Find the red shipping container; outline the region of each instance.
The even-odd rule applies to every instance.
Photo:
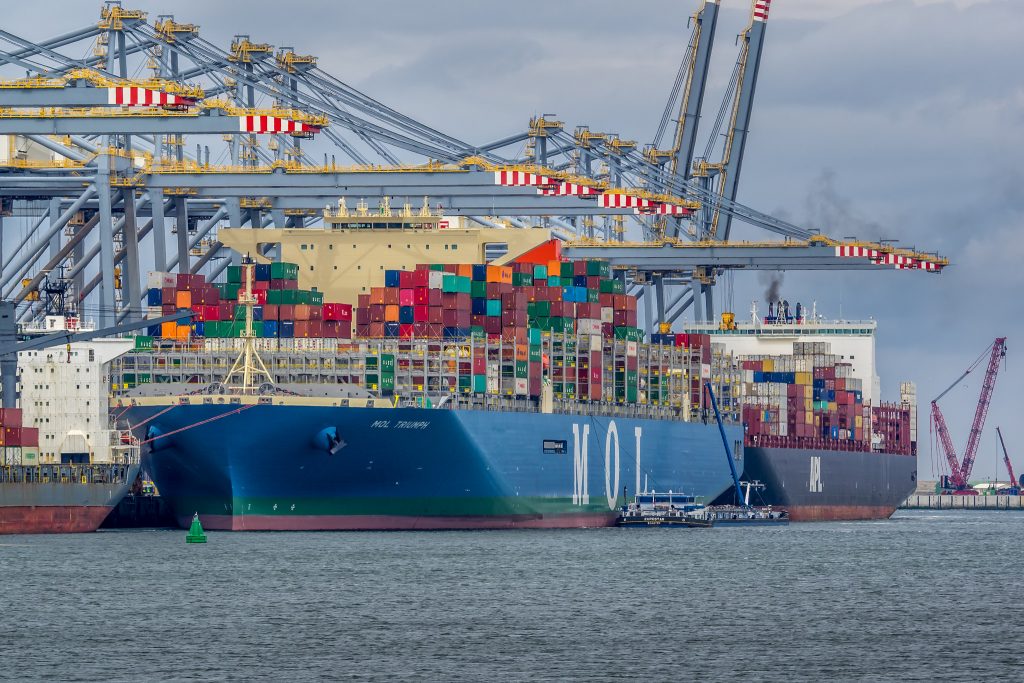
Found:
[[[486,374],[486,369],[487,361],[486,357],[481,354],[474,357],[473,360],[473,374],[481,375]]]
[[[357,330],[359,325],[368,325],[371,321],[369,308],[360,307],[356,309],[355,319],[357,326]]]
[[[174,304],[163,304],[161,308],[161,313],[163,316],[170,315],[176,313],[177,309]]]
[[[374,338],[380,338],[384,336],[384,322],[372,322],[369,326],[369,337]]]
[[[22,409],[18,408],[4,408],[0,410],[0,426],[21,426],[23,419]]]
[[[428,309],[428,322],[433,325],[443,325],[443,310],[440,306],[432,305]]]
[[[337,338],[342,339],[352,339],[352,323],[349,319],[344,321],[335,321],[336,326]]]
[[[418,269],[411,272],[410,281],[410,287],[417,288],[427,288],[429,285],[429,270],[424,269],[422,270]],[[403,284],[402,287],[407,286]]]
[[[367,308],[371,303],[369,294],[358,294],[357,297],[357,306],[360,308]]]
[[[413,305],[429,305],[429,294],[430,290],[426,288],[417,288],[412,291],[414,292],[413,299]]]
[[[410,289],[414,286],[412,280],[412,271],[407,271],[403,270],[399,272],[399,287],[402,289]],[[401,305],[407,305],[406,303]]]
[[[397,306],[400,305],[400,290],[396,288],[384,288],[383,293],[384,303],[388,305],[393,305]]]
[[[587,261],[583,260],[578,260],[573,262],[573,272],[574,276],[587,276]]]
[[[467,310],[451,310],[447,309],[443,310],[442,321],[443,325],[447,327],[470,327],[471,313]],[[493,319],[498,321],[500,327],[500,319]]]
[[[263,321],[274,321],[278,320],[278,312],[279,306],[276,304],[265,304],[263,307]]]
[[[323,316],[324,320],[341,321],[352,321],[352,305],[341,303],[325,303],[323,306]]]
[[[404,288],[399,290],[399,305],[404,306],[410,306],[414,305],[414,290],[410,288]],[[406,271],[402,271],[402,274],[411,274]]]
[[[269,290],[269,281],[254,281],[251,288],[253,292],[264,291]],[[240,290],[240,291],[244,291],[244,285]]]
[[[410,323],[408,324],[399,324],[399,337],[407,339],[413,337],[414,333],[414,325]]]
[[[484,329],[487,334],[493,334],[500,335],[502,332],[502,326],[501,319],[497,317],[485,317]]]
[[[470,318],[470,325],[475,326],[484,326],[485,315],[472,314]]]
[[[561,287],[547,287],[547,300],[553,302],[561,302],[563,299],[563,291]]]
[[[503,326],[520,326],[525,327],[528,323],[528,315],[527,311],[517,310],[515,311],[504,311],[501,317]]]
[[[385,296],[386,288],[380,287],[371,287],[370,294],[370,304],[385,304]]]
[[[322,306],[309,306],[309,320],[314,321],[323,321]]]
[[[278,319],[282,321],[287,321],[294,320],[295,316],[294,312],[295,306],[294,304],[280,304],[278,307]]]
[[[385,321],[386,306],[383,304],[370,304],[369,310],[370,322],[376,323]]]
[[[161,301],[163,305],[171,304],[172,306],[175,302],[176,298],[176,288],[172,287],[165,287],[161,289]]]

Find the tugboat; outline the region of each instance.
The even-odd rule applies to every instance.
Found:
[[[635,496],[633,502],[621,508],[621,513],[617,520],[617,526],[624,527],[708,528],[712,527],[712,520],[709,515],[707,506],[691,495],[668,493],[645,492]]]

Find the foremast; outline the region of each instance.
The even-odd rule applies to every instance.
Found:
[[[256,301],[252,288],[255,263],[251,257],[247,256],[242,259],[241,267],[244,288],[239,294],[239,303],[245,310],[245,326],[241,333],[242,349],[228,373],[226,380],[227,387],[232,393],[249,394],[258,393],[261,386],[268,384],[272,386],[274,382],[273,378],[255,347],[256,336],[253,325],[253,311]],[[240,385],[235,378],[241,378]]]

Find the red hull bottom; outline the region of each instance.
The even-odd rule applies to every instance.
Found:
[[[828,521],[852,521],[888,519],[895,511],[896,507],[884,506],[857,506],[853,505],[843,506],[838,505],[834,506],[778,506],[789,511],[790,521],[801,522]]]
[[[18,506],[4,507],[0,506],[0,534],[81,533],[96,531],[111,511],[112,507],[104,506]]]
[[[534,516],[422,517],[378,515],[342,516],[324,515],[320,516],[228,515],[199,515],[204,528],[210,530],[251,531],[387,531],[410,530],[467,530],[532,528],[541,529],[602,527],[613,526],[616,518],[614,514],[592,513],[543,517]],[[191,524],[191,517],[178,519],[179,526],[186,528]]]

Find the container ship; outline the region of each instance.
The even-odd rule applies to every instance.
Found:
[[[793,493],[772,495],[799,520],[887,516],[897,504],[905,470],[891,464],[877,481],[865,479],[872,468],[854,458],[875,456],[846,403],[817,408],[829,429],[828,439],[800,441],[803,459],[832,476],[832,456],[844,456],[857,495],[849,500],[820,496],[817,507],[797,509],[795,463],[776,476],[763,463],[780,463],[775,451],[796,456],[772,432],[771,420],[790,423],[766,409],[753,421],[762,386],[788,383],[817,390],[814,370],[804,385],[752,368],[754,355],[716,327],[675,335],[646,335],[637,325],[637,301],[603,261],[564,261],[548,231],[471,228],[425,212],[415,216],[346,215],[342,206],[318,228],[221,231],[217,238],[240,254],[263,254],[271,247],[279,261],[229,266],[225,282],[207,283],[200,275],[151,273],[149,300],[154,317],[188,307],[196,313],[191,325],[167,324],[137,339],[137,349],[115,363],[113,405],[144,445],[147,468],[184,527],[197,511],[205,527],[216,529],[427,529],[610,526],[629,491],[672,491],[712,500],[730,489],[731,474],[703,384],[709,381],[719,400],[734,457],[747,476]],[[763,403],[788,402],[787,388],[770,387]],[[793,344],[770,351],[796,361]],[[913,471],[916,461],[909,453],[897,462]]]
[[[151,274],[150,300],[154,314],[190,307],[197,314],[192,325],[169,324],[136,341],[138,348],[116,363],[114,411],[122,415],[144,446],[146,467],[183,526],[198,512],[205,528],[239,530],[419,529],[612,526],[629,490],[672,490],[712,500],[732,483],[728,460],[716,425],[702,421],[703,382],[711,382],[718,392],[735,458],[742,462],[738,369],[732,359],[714,350],[707,334],[684,346],[653,346],[637,326],[637,303],[603,261],[565,261],[546,230],[515,231],[442,227],[438,215],[401,218],[354,216],[319,229],[261,230],[257,238],[278,244],[283,261],[229,266],[225,283],[209,284],[197,275]],[[226,244],[250,237],[243,231],[221,231]],[[239,253],[261,253],[260,244],[238,244]],[[307,276],[318,288],[300,287]]]
[[[138,474],[140,445],[130,432],[111,429],[108,420],[108,395],[110,361],[132,348],[132,341],[108,339],[70,344],[64,347],[18,353],[20,408],[0,409],[0,534],[94,532],[125,495]],[[45,317],[41,326],[23,329],[27,335],[82,329],[77,316],[53,315]]]
[[[912,382],[899,384],[900,400],[891,404],[880,401],[880,382],[875,369],[875,321],[826,321],[798,306],[791,314],[788,301],[771,302],[768,316],[760,317],[752,306],[750,323],[738,323],[729,315],[718,326],[694,325],[689,332],[706,334],[737,358],[742,374],[745,477],[763,483],[762,502],[787,510],[794,521],[887,519],[917,486],[917,421],[916,388]]]

